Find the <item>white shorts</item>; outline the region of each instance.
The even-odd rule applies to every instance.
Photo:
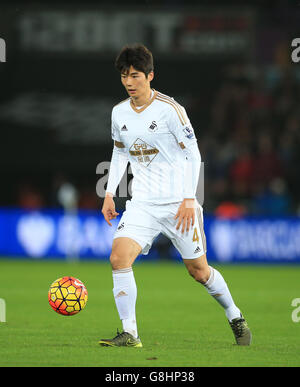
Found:
[[[195,209],[196,213],[194,226],[190,228],[189,232],[185,231],[183,235],[180,227],[177,231],[178,218],[174,219],[181,202],[161,205],[144,203],[136,201],[128,200],[126,203],[126,209],[123,214],[114,235],[114,239],[121,237],[127,237],[132,239],[140,245],[142,249],[141,254],[147,255],[155,238],[161,233],[171,240],[174,246],[179,252],[183,259],[194,259],[199,257],[206,253],[206,241],[203,226],[203,210],[199,204]]]

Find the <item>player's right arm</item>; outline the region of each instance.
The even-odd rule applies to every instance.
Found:
[[[106,221],[111,227],[110,219],[114,219],[120,214],[116,212],[114,200],[113,198],[116,192],[118,186],[123,176],[127,166],[128,162],[128,157],[127,152],[124,145],[120,140],[119,131],[112,114],[112,137],[114,141],[114,145],[110,167],[107,188],[105,198],[103,203],[102,212],[104,217]]]

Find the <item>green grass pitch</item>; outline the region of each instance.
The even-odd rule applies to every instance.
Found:
[[[237,265],[214,265],[223,275],[237,304],[243,312],[253,333],[253,342],[251,347],[240,347],[233,345],[234,339],[223,310],[215,300],[209,296],[204,287],[194,281],[188,274],[183,264],[163,262],[153,263],[139,262],[133,267],[138,288],[137,315],[138,327],[144,348],[107,348],[98,346],[98,339],[114,336],[117,328],[121,329],[112,294],[112,278],[110,264],[101,262],[87,262],[69,263],[61,261],[32,261],[0,259],[0,297],[6,301],[6,322],[0,322],[0,366],[51,366],[150,367],[251,366],[300,366],[300,323],[292,321],[292,299],[300,297],[300,266],[274,265],[265,266]],[[88,289],[89,299],[86,308],[77,315],[68,317],[57,314],[49,306],[47,296],[49,286],[55,279],[65,275],[71,275],[83,281]]]

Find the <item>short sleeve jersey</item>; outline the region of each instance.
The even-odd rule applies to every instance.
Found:
[[[132,199],[153,204],[166,204],[183,200],[184,176],[186,157],[183,149],[187,148],[197,141],[193,128],[187,116],[185,109],[172,98],[153,89],[152,98],[148,103],[139,109],[135,107],[130,98],[116,105],[112,111],[112,139],[118,143],[128,155],[133,179],[131,188],[132,192]]]

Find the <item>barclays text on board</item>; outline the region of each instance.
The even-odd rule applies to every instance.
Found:
[[[61,211],[48,210],[40,211],[31,211],[0,209],[0,256],[23,257],[29,257],[39,259],[64,258],[73,256],[82,259],[108,259],[110,254],[113,235],[119,220],[112,221],[113,226],[109,227],[104,220],[100,212],[80,212],[72,214],[65,214]],[[295,217],[287,218],[246,218],[235,220],[221,219],[207,215],[205,219],[205,230],[207,242],[207,253],[208,259],[223,262],[300,262],[300,218]],[[140,257],[144,259],[151,259],[160,257],[159,249],[161,245],[158,238],[154,243],[149,255]],[[170,258],[178,261],[179,255],[169,242]],[[165,255],[168,250],[163,249]]]

